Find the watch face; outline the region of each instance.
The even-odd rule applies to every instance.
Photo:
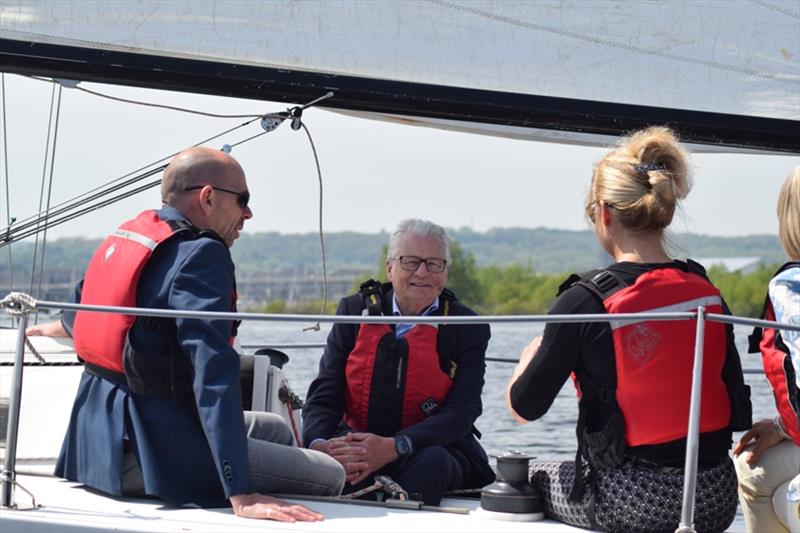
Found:
[[[409,451],[409,447],[408,443],[406,439],[398,436],[394,438],[396,450],[399,456],[404,456],[408,455]]]

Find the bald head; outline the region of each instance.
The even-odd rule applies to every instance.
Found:
[[[164,171],[161,188],[162,202],[175,207],[181,207],[182,199],[187,196],[185,189],[199,185],[208,185],[224,187],[245,174],[239,164],[233,157],[221,151],[205,147],[194,147],[184,150],[175,156]]]
[[[253,215],[248,203],[249,194],[244,172],[236,160],[222,151],[200,147],[193,147],[180,152],[170,163],[164,173],[161,190],[163,202],[179,211],[196,227],[202,230],[213,230],[228,246],[232,246],[243,227],[245,221]]]

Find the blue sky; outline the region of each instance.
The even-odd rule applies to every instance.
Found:
[[[358,119],[312,108],[303,115],[317,146],[324,180],[324,230],[373,232],[392,228],[401,217],[425,217],[448,227],[467,226],[479,231],[500,227],[586,229],[581,206],[594,163],[606,150],[488,137]],[[51,203],[57,203],[240,123],[243,119],[213,119],[113,102],[65,88],[62,95]],[[695,185],[672,227],[673,231],[725,235],[776,233],[775,202],[781,184],[800,157],[794,156],[711,154],[694,155]],[[234,149],[233,154],[244,167],[253,196],[254,217],[244,231],[312,232],[318,227],[318,189],[315,165],[306,136],[284,124],[277,130]],[[44,162],[51,86],[46,82],[5,75],[10,214],[21,220],[37,211]],[[261,113],[284,110],[283,104],[87,84],[92,89],[124,97],[220,113]],[[121,220],[160,203],[155,189],[52,230],[48,238],[67,236],[99,237],[107,233]],[[220,146],[261,132],[256,123],[211,145]],[[0,227],[6,227],[5,183],[1,184]]]

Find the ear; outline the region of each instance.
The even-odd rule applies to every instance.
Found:
[[[215,198],[214,197],[214,188],[208,185],[201,188],[196,198],[200,209],[203,213],[207,215],[213,210]]]
[[[600,202],[600,218],[605,226],[610,226],[612,219],[612,209],[604,202]]]
[[[387,259],[385,263],[387,281],[391,282],[392,281],[393,273],[393,263],[391,260]]]

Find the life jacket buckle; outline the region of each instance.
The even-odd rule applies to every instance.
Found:
[[[618,280],[611,274],[607,271],[603,270],[594,275],[591,279],[591,281],[598,289],[601,293],[606,294],[616,288],[619,284]]]

